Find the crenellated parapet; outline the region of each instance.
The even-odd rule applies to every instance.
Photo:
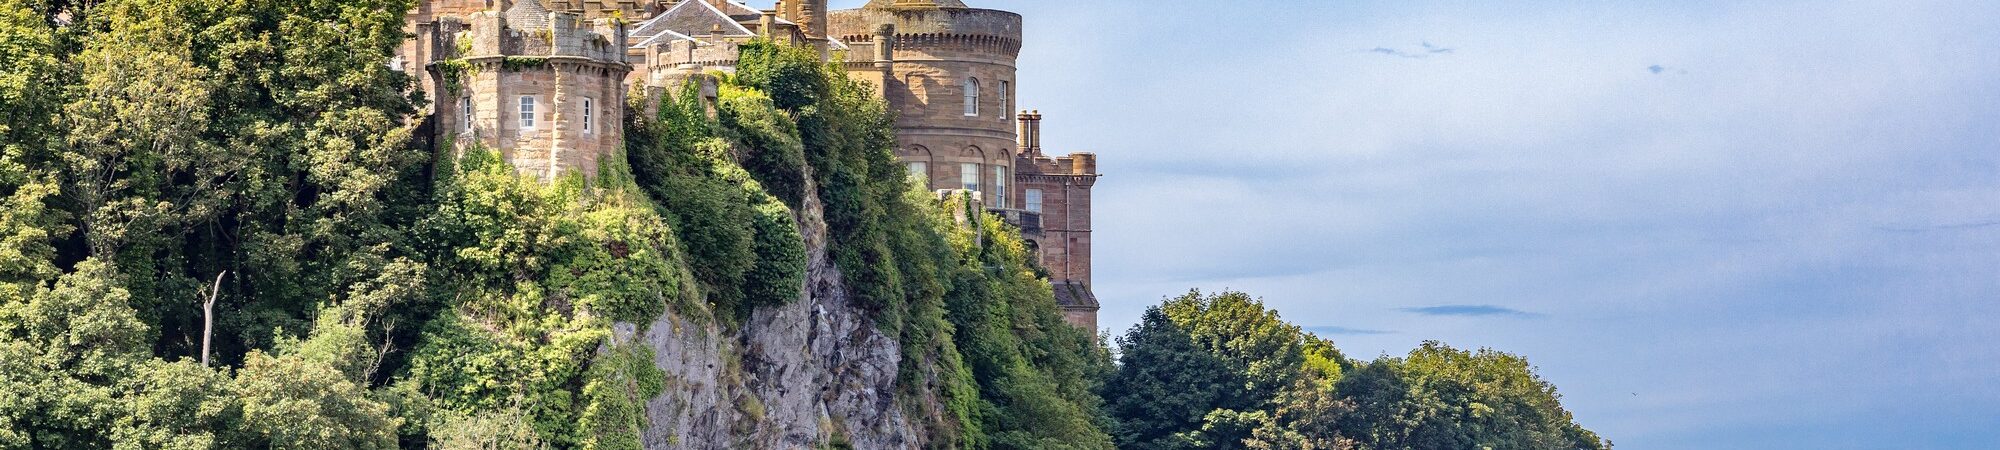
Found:
[[[919,50],[973,52],[984,52],[1007,57],[1017,57],[1022,46],[1021,39],[1000,36],[969,34],[931,33],[899,33],[894,36],[897,49],[914,51]],[[858,34],[839,37],[843,42],[852,47],[874,47],[876,37],[872,34]]]
[[[539,14],[505,14],[495,11],[484,11],[467,15],[464,20],[470,22],[464,32],[441,36],[448,45],[449,58],[471,62],[518,57],[565,59],[578,63],[593,63],[603,65],[626,65],[625,27],[620,20],[607,18],[585,21],[580,14],[569,12],[543,12]]]
[[[476,145],[493,150],[523,173],[549,180],[572,171],[594,176],[601,158],[614,153],[621,144],[626,87],[623,80],[633,68],[627,61],[627,24],[618,18],[585,19],[579,12],[546,10],[537,0],[519,0],[504,11],[479,11],[460,17],[440,17],[429,27],[432,59],[426,66],[434,103],[432,117],[438,141],[462,150]]]

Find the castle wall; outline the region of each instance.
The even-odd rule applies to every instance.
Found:
[[[920,176],[934,189],[962,189],[965,163],[974,165],[984,202],[997,208],[1017,208],[1021,200],[1013,194],[1017,137],[1013,129],[1016,65],[1020,42],[1020,15],[1002,11],[958,8],[904,10],[862,9],[831,12],[829,34],[865,52],[849,53],[861,62],[847,65],[854,78],[877,83],[885,100],[897,114],[899,156],[907,163],[922,163],[924,170]],[[874,64],[879,28],[893,26],[890,64]],[[977,114],[966,114],[967,79],[977,79]]]
[[[1040,251],[1044,266],[1050,270],[1052,279],[1080,281],[1087,284],[1091,282],[1092,191],[1098,175],[1094,173],[1094,154],[1081,153],[1056,159],[1042,158],[1035,160],[1039,167],[1021,175],[1017,195],[1025,201],[1030,189],[1041,191],[1040,236],[1032,237]],[[1093,161],[1088,167],[1075,163],[1081,160]]]
[[[1086,330],[1098,330],[1098,310],[1095,308],[1084,309],[1078,308],[1063,308],[1063,314],[1065,322],[1073,326]]]
[[[551,13],[549,29],[516,30],[507,26],[506,19],[491,11],[471,15],[469,26],[452,19],[436,21],[431,52],[449,58],[450,64],[432,65],[429,75],[438,100],[433,106],[438,142],[451,142],[461,151],[478,143],[497,153],[522,173],[550,181],[568,170],[594,177],[601,159],[622,146],[626,73],[623,25],[609,18],[586,23],[573,13]],[[523,98],[532,99],[532,121],[523,121]],[[471,107],[470,121],[465,113],[468,101]]]

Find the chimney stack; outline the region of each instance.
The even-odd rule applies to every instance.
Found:
[[[798,24],[807,39],[818,39],[827,37],[828,11],[826,0],[792,0],[798,9],[798,17],[791,19]]]
[[[1040,143],[1041,117],[1038,111],[1022,111],[1018,116],[1020,127],[1018,139],[1022,151],[1031,157],[1038,157],[1042,156]]]
[[[766,39],[775,39],[776,17],[779,11],[766,10],[762,12],[759,23],[759,34]]]

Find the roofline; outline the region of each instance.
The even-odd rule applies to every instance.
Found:
[[[723,18],[724,22],[728,23],[744,34],[753,36],[758,35],[739,23],[727,13],[720,10],[706,1],[700,0],[684,0],[680,3],[685,4],[693,3],[698,4]],[[669,12],[673,11],[670,8]]]
[[[643,48],[661,39],[670,37],[674,39],[701,42],[691,37],[672,30],[661,30],[661,32],[639,43],[632,46],[631,48]]]

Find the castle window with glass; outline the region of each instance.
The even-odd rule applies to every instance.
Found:
[[[979,179],[980,178],[979,165],[974,163],[963,163],[960,170],[962,186],[962,189],[970,191],[978,191],[980,186]]]
[[[520,124],[520,128],[524,130],[532,130],[535,128],[536,99],[532,96],[522,96],[519,98]]]
[[[1024,209],[1029,212],[1038,213],[1042,213],[1043,191],[1039,189],[1027,189],[1025,192],[1025,202]]]
[[[1006,208],[1008,205],[1006,168],[1003,166],[994,166],[993,170],[995,182],[993,199],[996,207]]]
[[[964,115],[970,117],[979,116],[980,83],[978,79],[974,78],[966,78],[964,85]]]
[[[998,92],[999,98],[999,103],[1003,113],[1000,118],[1004,121],[1008,121],[1012,120],[1013,110],[1010,102],[1011,96],[1011,82],[1003,80],[999,82],[999,88]]]

